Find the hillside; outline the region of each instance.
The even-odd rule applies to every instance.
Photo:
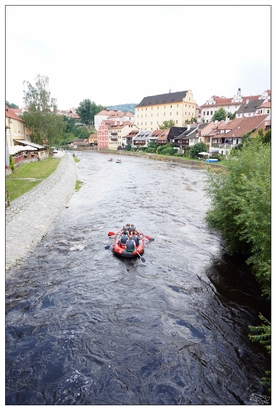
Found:
[[[111,105],[107,107],[111,110],[116,110],[124,112],[131,112],[133,115],[135,112],[134,107],[139,103],[126,103],[128,104],[112,105]]]

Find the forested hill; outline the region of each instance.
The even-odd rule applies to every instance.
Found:
[[[137,103],[126,103],[128,104],[124,104],[109,106],[107,107],[111,110],[116,110],[121,111],[126,113],[127,112],[131,112],[133,115],[135,112],[135,111],[134,107],[139,104]]]

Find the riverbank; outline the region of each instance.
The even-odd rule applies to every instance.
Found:
[[[10,207],[6,207],[6,255],[5,259],[6,271],[24,261],[41,240],[47,233],[51,225],[65,206],[75,190],[75,185],[77,177],[75,162],[72,153],[67,153],[62,156],[59,166],[53,174],[30,191],[10,203]],[[138,153],[127,151],[112,151],[95,151],[99,154],[137,156],[147,158],[153,160],[164,161],[183,166],[205,169],[210,167],[224,169],[220,165],[204,163],[175,157],[173,160],[171,157],[146,153]],[[79,150],[82,151],[92,151],[90,150]]]
[[[65,206],[74,192],[77,175],[76,170],[75,161],[71,154],[64,154],[61,159],[59,166],[53,174],[30,191],[15,200],[11,202],[10,206],[6,208],[6,251],[5,260],[6,272],[13,266],[20,264],[32,251],[47,233],[51,225]]]
[[[170,156],[163,155],[152,153],[148,153],[139,151],[137,152],[124,150],[120,150],[116,151],[107,149],[95,150],[95,148],[86,147],[82,147],[77,149],[80,151],[92,151],[97,152],[101,154],[107,154],[110,156],[117,156],[122,155],[140,157],[146,158],[154,160],[167,162],[184,166],[193,167],[199,169],[205,169],[212,168],[221,169],[221,170],[225,168],[224,165],[217,163],[208,163],[203,160],[188,159],[184,157]]]

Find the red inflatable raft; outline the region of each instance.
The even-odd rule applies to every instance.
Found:
[[[144,253],[144,245],[145,241],[144,236],[141,232],[137,231],[139,235],[139,246],[132,252],[126,250],[126,245],[121,245],[120,242],[120,238],[123,232],[122,230],[116,234],[114,242],[112,246],[112,250],[114,254],[114,255],[119,256],[126,258],[131,258],[135,257],[140,256]]]

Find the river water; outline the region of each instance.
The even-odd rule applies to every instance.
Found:
[[[264,308],[255,284],[243,263],[225,255],[219,235],[207,228],[204,217],[211,202],[204,192],[206,171],[139,157],[122,156],[122,163],[109,162],[106,154],[78,152],[77,175],[83,184],[80,190],[74,194],[46,236],[22,266],[13,269],[6,281],[6,404],[68,405],[72,404],[117,405],[212,405],[267,404],[268,398],[259,382],[269,368],[269,361],[259,344],[248,340],[248,326],[258,324],[258,312]],[[155,239],[146,243],[143,262],[139,257],[134,260],[118,259],[107,246],[114,240],[106,234],[110,231],[116,232],[127,222],[134,223],[143,233]]]

